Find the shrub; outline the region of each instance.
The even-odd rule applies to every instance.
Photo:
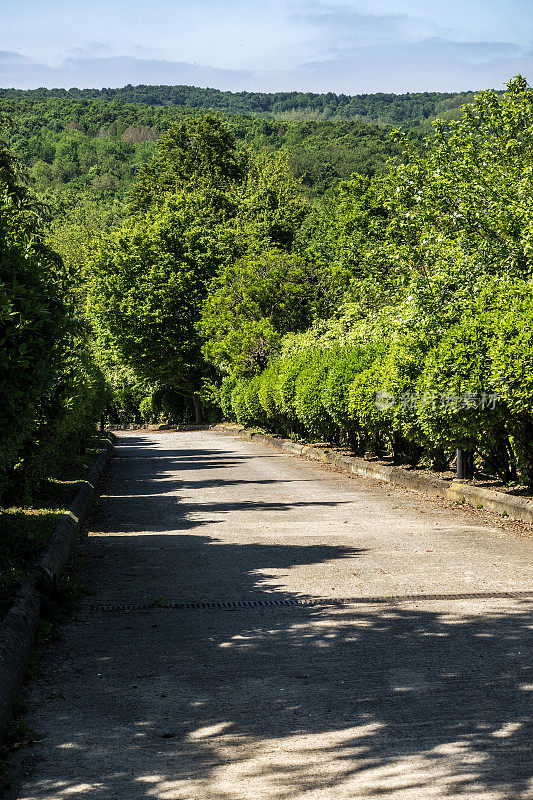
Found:
[[[234,374],[223,377],[223,378],[220,388],[218,401],[223,415],[223,419],[228,421],[236,419],[232,404],[232,393],[235,388],[238,381],[238,376]]]
[[[274,422],[279,414],[280,410],[278,406],[276,389],[278,372],[280,367],[279,361],[272,361],[261,374],[258,391],[259,401],[267,421]]]
[[[390,408],[382,408],[377,400],[378,392],[381,392],[383,387],[382,358],[378,356],[370,366],[358,373],[351,383],[349,390],[348,409],[351,418],[365,435],[370,437],[371,445],[375,452],[380,453],[385,443],[390,440],[391,428],[391,413]]]
[[[512,435],[511,440],[520,471],[528,483],[533,484],[533,284],[529,281],[511,288],[505,287],[493,314],[492,327],[494,334],[489,341],[489,349],[491,364],[491,382],[498,395],[498,402],[505,404],[509,416],[508,429]]]
[[[458,448],[469,450],[477,448],[481,438],[497,425],[499,420],[498,413],[480,407],[483,392],[490,393],[493,388],[490,381],[490,365],[487,352],[488,336],[486,324],[475,315],[452,327],[442,338],[439,344],[429,352],[418,385],[419,406],[418,413],[420,424],[432,443],[447,450]]]
[[[308,352],[300,352],[281,359],[279,369],[277,387],[276,392],[277,404],[280,409],[287,419],[290,425],[298,421],[295,406],[296,382],[299,374],[309,357]]]
[[[356,376],[372,362],[374,355],[374,347],[352,344],[348,344],[332,351],[327,376],[322,386],[321,401],[328,414],[341,431],[347,432],[350,443],[354,448],[359,444],[357,434],[361,433],[360,427],[355,424],[349,408],[349,398],[350,386]]]
[[[153,396],[154,395],[150,394],[142,400],[139,406],[139,412],[142,419],[144,423],[152,423],[156,421],[156,414],[154,409],[153,400]]]
[[[253,424],[253,419],[249,413],[246,403],[245,396],[249,381],[241,377],[236,383],[231,395],[231,403],[234,416],[239,423],[246,426]]]
[[[265,417],[263,409],[260,402],[259,393],[258,393],[261,377],[259,374],[250,379],[244,393],[244,403],[249,418],[252,424],[261,425],[265,422]]]
[[[327,438],[331,436],[332,430],[332,419],[322,401],[322,386],[326,379],[331,361],[331,351],[317,349],[308,353],[307,357],[300,370],[295,381],[294,408],[298,419],[308,433],[313,437]]]
[[[29,494],[44,476],[60,473],[63,464],[82,451],[96,430],[96,423],[103,413],[108,401],[107,386],[103,375],[82,342],[77,341],[64,358],[63,367],[52,393],[39,409],[37,427],[26,443],[15,474],[17,493]]]

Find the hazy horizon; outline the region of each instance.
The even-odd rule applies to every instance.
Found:
[[[20,0],[16,5],[0,0],[3,23],[0,39],[0,85],[5,88],[96,88],[143,84],[190,85],[236,91],[304,91],[355,94],[380,92],[461,91],[502,87],[514,74],[533,75],[533,9],[527,0],[511,0],[505,6],[495,0],[472,0],[468,6],[458,0],[450,0],[445,5],[435,0],[270,0],[261,3],[236,0],[229,6],[221,0],[198,0],[193,9],[182,0],[153,0],[149,6],[128,0],[73,0]]]

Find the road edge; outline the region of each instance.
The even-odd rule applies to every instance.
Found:
[[[404,468],[385,465],[378,465],[359,457],[345,455],[328,448],[302,444],[230,423],[219,423],[212,426],[210,430],[229,433],[242,438],[248,438],[284,452],[335,466],[341,470],[416,491],[424,495],[450,500],[460,504],[466,504],[522,522],[533,524],[533,501],[489,489],[474,486],[458,480],[446,481],[436,477],[413,474]]]
[[[55,588],[58,577],[66,561],[79,530],[85,519],[96,494],[98,484],[109,461],[114,444],[114,436],[110,433],[108,442],[96,459],[83,485],[76,495],[69,509],[64,513],[39,558],[32,573],[22,583],[12,605],[0,625],[0,743],[4,735],[6,727],[13,713],[23,679],[24,671],[37,635],[41,606],[40,592],[51,592]]]

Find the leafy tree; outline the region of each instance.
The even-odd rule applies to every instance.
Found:
[[[234,137],[221,121],[210,115],[194,116],[186,122],[174,123],[159,141],[157,154],[141,168],[139,179],[132,189],[130,195],[130,207],[133,212],[146,211],[150,205],[161,200],[166,193],[173,193],[189,185],[215,186],[219,188],[226,187],[243,179],[245,164],[245,159],[237,154]]]
[[[89,287],[89,314],[97,328],[108,332],[111,343],[124,361],[149,382],[162,384],[193,398],[199,415],[198,396],[204,366],[201,354],[201,341],[195,327],[205,295],[207,283],[219,267],[228,260],[232,252],[232,242],[227,240],[224,227],[231,204],[226,195],[215,190],[182,191],[168,196],[162,205],[153,207],[146,216],[131,218],[116,232],[104,239],[92,263],[92,276]]]
[[[426,140],[425,152],[417,151],[403,138],[408,154],[408,163],[399,166],[394,175],[395,236],[410,241],[411,246],[404,256],[421,272],[431,270],[425,251],[437,240],[450,242],[459,247],[466,258],[477,261],[488,272],[530,274],[533,266],[532,254],[533,202],[530,189],[533,172],[533,91],[519,75],[509,83],[507,93],[500,95],[491,91],[479,93],[471,105],[465,106],[461,120],[435,121],[433,135]]]
[[[264,368],[272,354],[278,349],[281,338],[285,333],[307,327],[311,322],[319,297],[321,277],[310,263],[299,256],[288,254],[280,250],[268,250],[258,253],[251,253],[223,268],[213,282],[203,308],[199,329],[205,338],[204,353],[207,359],[224,372],[236,371],[245,374],[251,374]]]
[[[390,301],[395,292],[403,270],[398,269],[390,255],[397,246],[397,242],[389,241],[388,232],[390,217],[385,189],[381,180],[353,174],[350,181],[342,182],[305,221],[300,230],[296,247],[315,263],[328,273],[327,290],[324,300],[323,314],[330,317],[348,297],[363,302],[368,306],[376,307]]]
[[[42,231],[42,210],[21,183],[21,175],[16,161],[4,144],[0,142],[0,343],[0,384],[2,388],[0,403],[0,435],[2,442],[0,453],[0,494],[7,484],[7,477],[17,463],[26,442],[37,426],[37,408],[51,390],[59,367],[63,341],[66,331],[66,309],[62,299],[67,283],[67,277],[60,260],[44,243]]]
[[[0,383],[3,389],[0,401],[0,434],[2,441],[0,452],[0,495],[15,485],[27,492],[51,463],[58,466],[65,454],[77,452],[94,428],[94,424],[101,411],[104,394],[103,378],[84,348],[86,341],[77,333],[70,302],[71,275],[60,257],[44,241],[44,210],[23,185],[21,172],[12,153],[0,142],[0,343]]]
[[[237,219],[239,235],[248,250],[258,249],[269,245],[291,251],[298,232],[308,213],[309,209],[302,196],[300,183],[292,174],[286,156],[280,153],[270,157],[264,154],[256,157],[252,154],[249,159],[248,166],[239,197],[239,209]]]

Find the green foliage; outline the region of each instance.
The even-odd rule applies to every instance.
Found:
[[[153,175],[162,187],[173,189],[179,176],[199,171],[187,150],[187,142],[177,134],[185,120],[200,119],[197,112],[186,106],[133,104],[111,99],[91,99],[88,92],[84,95],[65,93],[13,92],[0,90],[0,114],[3,110],[14,120],[8,141],[28,167],[32,188],[49,200],[60,200],[71,204],[81,198],[96,201],[100,207],[116,212],[142,173],[147,178],[148,163],[156,151],[156,144],[162,137],[167,143],[167,156],[174,161],[175,174],[169,169],[167,160],[161,161],[162,173]],[[233,116],[247,111],[219,111],[218,124],[222,122],[236,139],[239,157],[229,149],[227,163],[217,141],[219,172],[223,175],[236,174],[246,159],[245,150],[252,147],[256,154],[281,152],[293,175],[301,179],[304,193],[317,198],[341,180],[349,179],[353,172],[372,175],[386,171],[388,158],[401,150],[390,137],[391,129],[358,121],[327,121],[320,113],[316,121],[278,121],[250,116]],[[209,174],[212,154],[201,144],[200,148],[205,174]],[[200,122],[217,140],[216,121],[210,123]],[[421,136],[414,130],[409,136],[416,141]],[[143,203],[142,192],[137,192],[139,201]],[[174,135],[166,136],[173,129]]]
[[[40,209],[19,182],[16,163],[7,149],[0,143],[0,383],[2,390],[0,405],[0,436],[2,443],[0,454],[0,494],[5,487],[8,473],[15,467],[26,442],[34,430],[39,407],[53,389],[59,367],[63,342],[67,327],[67,310],[62,299],[67,283],[67,277],[58,257],[44,244],[40,224]]]
[[[371,366],[360,371],[352,381],[349,387],[348,410],[349,414],[359,429],[371,437],[377,450],[390,430],[390,416],[387,409],[382,409],[377,401],[378,393],[382,391],[383,382],[382,359],[378,357]]]
[[[156,423],[156,413],[154,407],[153,400],[153,396],[154,395],[150,394],[141,401],[139,405],[139,413],[141,418],[144,423]]]
[[[435,445],[447,449],[459,448],[473,449],[484,430],[485,423],[495,418],[479,407],[477,398],[484,392],[491,392],[493,388],[490,384],[490,367],[487,355],[488,340],[486,327],[480,319],[473,317],[449,329],[436,347],[428,353],[418,384],[418,393],[420,400],[419,418],[423,429]]]
[[[105,376],[108,401],[105,412],[107,420],[113,424],[123,424],[141,421],[140,404],[147,396],[151,396],[154,387],[134,372],[134,370],[121,361],[116,350],[110,344],[108,340],[104,343],[101,336],[94,336],[91,343],[95,361]]]
[[[250,372],[264,364],[282,334],[298,321],[302,327],[310,322],[312,295],[312,271],[306,262],[271,247],[289,243],[306,210],[293,179],[280,159],[246,159],[237,154],[232,134],[214,117],[193,117],[185,124],[174,126],[160,142],[157,156],[147,165],[133,194],[132,207],[136,211],[119,229],[105,236],[89,270],[89,313],[94,324],[122,360],[147,381],[187,395],[197,394],[207,368],[201,353],[201,333],[210,340],[204,348],[205,357],[226,372]]]
[[[51,396],[40,406],[38,424],[24,450],[18,483],[22,490],[28,492],[50,473],[59,474],[72,455],[81,452],[95,432],[95,426],[106,408],[108,398],[105,378],[87,349],[87,342],[79,338],[70,342],[64,353],[60,371]]]
[[[508,90],[503,96],[491,91],[480,93],[471,105],[465,107],[461,119],[448,122],[438,121],[433,124],[433,135],[427,139],[424,153],[413,148],[403,139],[410,156],[406,164],[400,165],[394,175],[395,230],[398,238],[411,244],[406,254],[422,273],[427,273],[426,249],[436,241],[453,243],[468,258],[473,257],[489,273],[531,274],[532,265],[533,203],[530,190],[533,173],[533,91],[519,75],[508,84]]]
[[[129,199],[130,209],[134,212],[144,212],[155,202],[161,202],[167,193],[175,193],[187,186],[194,185],[226,187],[242,179],[244,172],[245,160],[236,153],[235,140],[230,131],[217,119],[208,115],[194,116],[185,122],[173,123],[159,141],[157,151],[154,157],[142,166],[139,178],[131,190]]]
[[[380,178],[372,179],[355,174],[349,181],[341,183],[335,192],[328,194],[323,202],[305,222],[301,229],[297,245],[327,277],[324,287],[323,313],[330,316],[347,297],[373,307],[378,307],[389,300],[397,290],[398,284],[403,278],[404,269],[395,265],[391,255],[391,249],[396,248],[398,243],[389,243],[388,235],[391,213],[387,206],[386,186]]]
[[[255,375],[250,380],[244,392],[244,403],[248,417],[254,424],[261,425],[264,421],[265,417],[259,396],[259,388],[261,379],[259,375]]]
[[[506,408],[508,417],[507,428],[516,456],[517,465],[523,477],[533,484],[533,285],[530,279],[522,282],[504,283],[496,288],[491,297],[491,335],[488,340],[492,384],[497,392],[499,406]]]
[[[244,378],[241,378],[237,380],[231,394],[231,404],[233,413],[237,422],[243,425],[252,425],[254,422],[254,418],[250,413],[246,401],[246,392],[250,381]]]
[[[187,410],[185,406],[184,399],[180,393],[173,391],[166,386],[154,388],[149,395],[145,396],[140,403],[137,403],[139,415],[143,423],[169,423],[178,424],[187,421]]]
[[[279,409],[291,424],[297,421],[297,416],[295,404],[296,396],[296,384],[299,374],[305,366],[308,356],[308,352],[304,351],[289,355],[283,358],[279,361],[279,369],[276,393],[277,405]]]
[[[299,372],[295,382],[294,407],[297,418],[312,437],[327,438],[332,434],[332,419],[322,401],[322,387],[326,383],[330,366],[332,362],[332,355],[330,351],[313,350],[309,352]]]
[[[315,309],[320,299],[320,280],[314,267],[301,257],[278,250],[266,250],[259,253],[253,252],[221,270],[212,285],[202,310],[202,317],[199,329],[205,338],[204,353],[207,359],[224,371],[236,371],[243,374],[251,374],[265,367],[269,359],[278,350],[281,337],[288,332],[305,328],[311,323]]]
[[[10,89],[0,90],[0,97],[4,102],[51,103],[68,107],[74,102],[80,110],[92,105],[104,105],[113,109],[132,103],[158,107],[165,112],[173,106],[183,109],[207,109],[236,114],[252,114],[269,115],[294,119],[366,119],[373,122],[412,125],[436,116],[448,114],[468,100],[472,94],[433,92],[398,94],[386,93],[362,94],[352,96],[330,92],[322,94],[307,92],[285,92],[269,93],[221,91],[217,89],[186,86],[128,86],[120,88],[88,89],[39,89],[26,91]],[[80,112],[72,116],[74,125],[79,125]],[[91,125],[92,121],[83,120],[80,125]],[[112,119],[106,124],[112,129]],[[128,124],[123,122],[122,129]]]
[[[84,349],[86,343],[73,333],[76,327],[68,301],[72,277],[60,258],[44,241],[42,208],[24,187],[14,156],[0,144],[0,343],[0,383],[3,389],[0,404],[0,495],[9,487],[28,492],[45,472],[51,461],[59,465],[66,452],[76,453],[94,430],[95,421],[103,409],[104,388],[102,375]]]
[[[105,331],[122,359],[148,382],[158,382],[186,394],[192,394],[198,386],[202,372],[201,343],[195,327],[209,280],[231,254],[231,243],[226,243],[223,229],[227,216],[227,197],[213,188],[195,192],[182,191],[167,197],[161,206],[155,207],[145,216],[128,219],[120,229],[106,238],[95,255],[89,287],[89,313],[95,325]]]
[[[126,87],[122,90],[17,93],[0,90],[0,109],[15,111],[9,142],[25,157],[33,187],[50,200],[51,225],[45,243],[41,208],[22,187],[11,153],[0,150],[0,178],[4,187],[0,218],[0,303],[5,345],[0,364],[11,390],[0,420],[7,437],[0,467],[5,477],[18,461],[38,472],[38,442],[78,442],[75,418],[86,431],[103,405],[101,375],[79,350],[87,345],[108,382],[108,418],[182,421],[201,397],[244,425],[266,426],[287,436],[332,438],[413,461],[449,460],[457,446],[475,454],[476,465],[503,477],[533,481],[533,335],[531,279],[533,272],[533,92],[519,76],[504,93],[482,92],[459,114],[456,107],[469,95],[345,96],[290,93],[275,95],[235,94],[181,87]],[[354,117],[406,123],[428,119],[442,112],[423,144],[419,134],[396,133],[394,143],[385,129],[367,126]],[[262,116],[216,117],[191,110],[206,104]],[[494,409],[487,398],[496,391],[498,399]],[[73,324],[74,311],[83,319],[81,327]],[[16,406],[18,427],[10,430]]]
[[[349,387],[358,374],[370,365],[374,356],[373,348],[366,348],[359,344],[350,344],[334,349],[331,354],[328,371],[322,386],[321,401],[328,414],[336,425],[341,429],[350,430],[353,422],[353,418],[350,412],[349,399]]]
[[[533,415],[533,283],[529,280],[523,282],[503,283],[503,285],[491,287],[494,292],[491,304],[491,335],[486,344],[490,352],[491,374],[492,385],[496,388],[500,399],[505,402],[511,413]]]
[[[277,389],[277,384],[279,365],[276,360],[272,360],[260,376],[258,391],[258,396],[262,411],[262,415],[266,420],[275,430],[282,425],[282,416]]]
[[[232,394],[239,379],[235,373],[224,377],[221,383],[219,393],[219,398],[218,400],[224,419],[229,420],[234,420],[235,418],[232,405]]]
[[[262,245],[291,250],[297,233],[308,212],[308,207],[302,197],[300,182],[293,177],[286,157],[282,153],[271,156],[265,154],[258,157],[250,157],[239,205],[238,224],[242,238],[246,241],[248,249],[253,250]]]

